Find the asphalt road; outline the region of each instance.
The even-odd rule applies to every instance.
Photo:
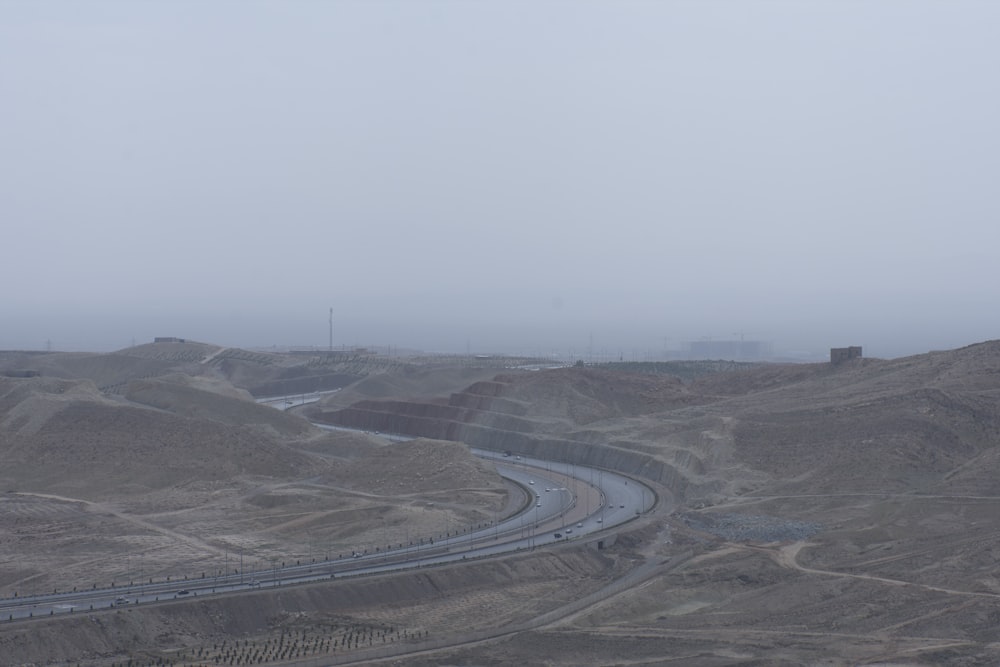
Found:
[[[472,450],[475,455],[494,462],[499,474],[522,487],[528,500],[520,511],[492,526],[435,540],[423,539],[414,545],[351,557],[277,567],[261,571],[179,581],[150,583],[132,586],[0,599],[0,619],[9,621],[123,606],[140,605],[226,593],[252,591],[300,583],[437,565],[457,561],[533,549],[560,542],[579,540],[620,525],[651,509],[656,501],[655,492],[637,481],[613,472],[568,463],[556,462],[483,450]],[[301,399],[292,403],[279,396],[266,402],[284,407],[302,403]]]

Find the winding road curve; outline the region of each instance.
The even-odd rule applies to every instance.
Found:
[[[130,586],[0,599],[0,621],[10,622],[129,605],[139,605],[225,593],[244,592],[335,578],[364,575],[436,565],[463,560],[488,557],[530,549],[561,541],[600,539],[599,533],[629,521],[653,508],[658,499],[652,489],[634,479],[610,471],[514,455],[509,456],[486,450],[472,450],[475,455],[494,462],[499,474],[522,487],[530,500],[520,511],[489,527],[443,539],[423,541],[416,545],[348,558],[273,568],[263,571],[180,581],[164,581]],[[303,397],[291,403],[278,397],[259,401],[283,408],[309,401]],[[179,540],[194,541],[190,536],[174,535]]]

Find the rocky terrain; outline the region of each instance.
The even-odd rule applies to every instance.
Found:
[[[508,559],[450,566],[437,572],[304,587],[278,596],[261,594],[25,624],[0,624],[0,654],[10,663],[110,665],[130,659],[209,665],[227,640],[230,660],[251,660],[248,642],[236,658],[231,641],[253,642],[257,657],[296,634],[301,665],[392,655],[394,664],[653,665],[991,665],[1000,662],[993,630],[1000,615],[998,484],[1000,445],[1000,342],[891,360],[859,359],[840,364],[789,364],[636,372],[596,367],[533,371],[382,359],[366,367],[362,359],[292,359],[214,347],[131,349],[109,357],[107,370],[93,357],[0,356],[0,368],[39,369],[42,377],[0,378],[0,536],[0,592],[130,575],[137,553],[144,572],[218,567],[225,554],[242,548],[259,560],[308,555],[378,539],[370,524],[440,526],[438,511],[465,522],[507,506],[512,491],[464,445],[504,449],[613,469],[642,478],[661,490],[661,506],[618,534],[614,546],[600,553],[572,544]],[[320,382],[351,381],[300,416],[270,412],[249,400],[255,389],[295,377]],[[397,445],[363,433],[326,434],[309,426],[310,420],[423,438]]]

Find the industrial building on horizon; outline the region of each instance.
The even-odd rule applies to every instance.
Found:
[[[830,348],[830,364],[837,364],[862,357],[862,346],[851,346],[844,348]]]

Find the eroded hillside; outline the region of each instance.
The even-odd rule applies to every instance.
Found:
[[[296,558],[402,538],[417,525],[431,531],[446,511],[449,521],[470,521],[500,506],[508,493],[487,465],[467,455],[466,444],[609,468],[659,483],[663,504],[622,532],[599,565],[568,544],[546,555],[546,579],[522,579],[516,596],[497,593],[512,583],[507,565],[477,562],[474,587],[463,564],[427,594],[364,598],[362,587],[339,583],[351,604],[340,603],[341,625],[372,623],[416,628],[439,639],[397,664],[618,664],[624,655],[653,664],[996,664],[1000,659],[991,631],[1000,613],[1000,583],[995,573],[1000,537],[995,518],[1000,500],[1000,343],[994,342],[893,360],[861,359],[842,364],[762,365],[682,378],[587,367],[525,372],[508,369],[425,369],[374,373],[302,412],[332,423],[423,438],[395,446],[363,432],[296,433],[293,418],[256,427],[235,408],[246,395],[212,385],[230,376],[210,361],[212,383],[180,377],[134,378],[129,392],[115,399],[92,384],[45,378],[12,380],[0,394],[0,425],[26,439],[58,424],[68,440],[66,405],[90,404],[101,426],[114,425],[118,408],[159,416],[165,428],[182,418],[220,430],[243,428],[277,448],[290,473],[239,475],[226,468],[218,478],[177,483],[183,494],[133,496],[126,512],[119,503],[8,494],[1,500],[16,550],[30,550],[38,534],[74,553],[107,554],[95,535],[111,535],[118,553],[188,553],[190,567],[218,568],[226,551],[245,548],[263,563],[280,556],[279,546],[297,541]],[[331,622],[316,595],[296,596],[295,612],[281,617],[281,627],[317,628]],[[32,563],[0,570],[8,586],[48,583]],[[447,649],[448,637],[468,639],[467,627],[494,641]],[[22,450],[55,451],[55,441],[22,439]],[[386,581],[386,590],[411,591],[412,574]],[[274,361],[242,360],[244,380]],[[178,654],[151,634],[147,640],[168,655]],[[69,568],[77,575],[92,571],[82,558]],[[278,625],[254,631],[262,642]],[[44,384],[44,392],[26,390],[32,381]],[[186,400],[201,403],[186,417]]]
[[[507,505],[508,489],[491,466],[472,456],[464,446],[446,442],[391,443],[363,433],[323,431],[299,416],[256,403],[249,394],[215,374],[189,375],[175,370],[163,376],[130,380],[122,391],[102,392],[91,379],[0,377],[0,508],[4,538],[0,547],[0,591],[8,593],[135,578],[140,559],[145,577],[187,576],[224,570],[227,553],[241,553],[252,564],[349,554],[412,535],[429,538],[444,525],[464,526],[492,518]]]
[[[700,500],[713,490],[786,485],[823,491],[846,484],[857,491],[915,489],[941,485],[969,461],[992,450],[1000,433],[1000,413],[997,408],[999,349],[995,342],[958,350],[890,361],[867,359],[848,364],[764,365],[736,372],[708,374],[688,383],[676,378],[583,368],[568,368],[517,375],[498,375],[445,397],[417,400],[364,400],[345,408],[312,411],[313,418],[367,429],[458,440],[485,447],[504,448],[607,465],[655,468],[675,490]]]

